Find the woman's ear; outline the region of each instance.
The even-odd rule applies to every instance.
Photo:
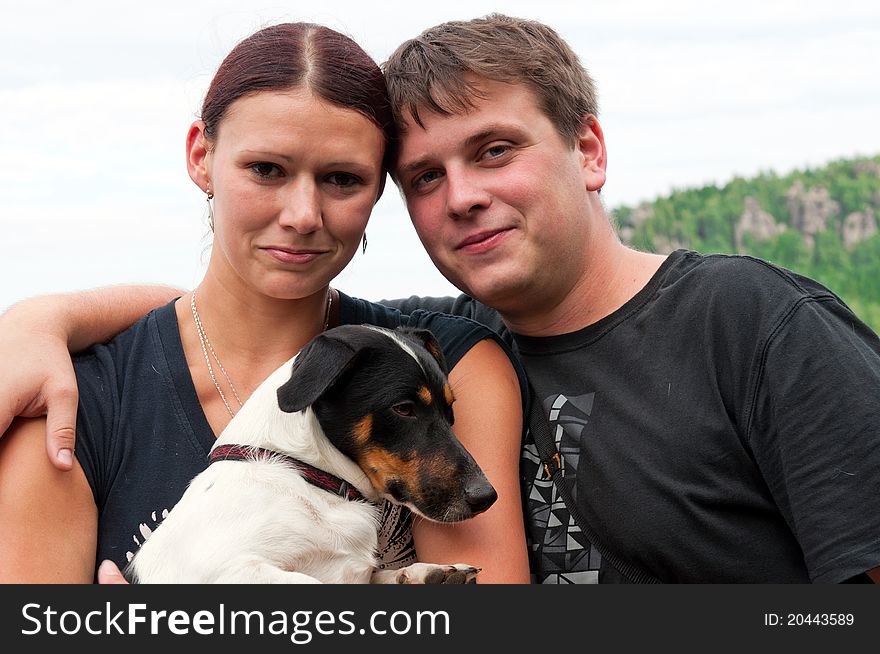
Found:
[[[607,155],[603,132],[597,118],[591,114],[585,114],[582,119],[577,139],[577,147],[582,159],[582,168],[586,189],[590,191],[597,191],[603,187],[606,179]]]
[[[208,165],[210,148],[210,144],[205,132],[205,123],[197,119],[190,127],[187,135],[186,146],[187,167],[190,177],[203,192],[207,192],[210,181],[210,173]]]

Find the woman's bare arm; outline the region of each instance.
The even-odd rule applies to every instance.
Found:
[[[490,509],[473,519],[452,525],[437,524],[416,518],[414,534],[419,561],[438,563],[466,563],[482,568],[478,583],[529,583],[529,575],[519,476],[519,465],[522,442],[522,407],[518,379],[507,356],[494,341],[484,340],[472,348],[451,371],[449,378],[456,399],[454,406],[455,418],[454,431],[461,442],[471,453],[498,493],[498,499]]]
[[[94,578],[97,535],[97,511],[90,487],[80,466],[75,462],[71,472],[58,471],[43,455],[45,434],[45,419],[17,419],[0,442],[0,570],[0,583],[91,583]]]

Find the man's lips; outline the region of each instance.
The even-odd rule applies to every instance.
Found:
[[[291,248],[280,246],[267,246],[259,248],[281,263],[298,264],[308,263],[314,260],[326,252],[325,250],[306,248]]]
[[[467,253],[476,254],[488,251],[498,245],[511,230],[507,228],[490,230],[477,233],[467,237],[460,242],[456,248]]]

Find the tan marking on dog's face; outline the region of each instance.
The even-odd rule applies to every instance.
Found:
[[[416,504],[422,501],[423,495],[423,490],[419,485],[419,473],[428,471],[428,478],[433,479],[440,484],[451,483],[449,467],[439,460],[430,460],[416,456],[407,460],[381,449],[366,450],[359,463],[373,486],[381,492],[387,492],[389,482],[396,480],[403,483],[411,497],[411,501]]]
[[[385,489],[387,482],[394,478],[415,479],[419,465],[418,457],[414,457],[411,461],[406,461],[399,456],[382,449],[370,449],[365,452],[360,463],[374,487],[381,490]]]
[[[433,399],[431,392],[426,386],[421,386],[418,391],[418,396],[423,403],[429,407]]]
[[[357,423],[355,425],[352,433],[355,442],[363,447],[365,445],[371,440],[372,434],[373,415],[368,414]]]
[[[444,385],[444,396],[446,401],[448,405],[452,405],[454,401],[454,396],[451,388],[448,383]]]

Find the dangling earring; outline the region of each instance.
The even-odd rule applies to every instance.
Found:
[[[208,182],[206,190],[207,198],[208,212],[209,226],[212,232],[214,231],[214,220],[213,209],[211,200],[212,200],[214,196],[210,189],[210,182]]]
[[[367,247],[367,238],[366,233],[364,233],[362,239],[362,254],[365,254]]]

